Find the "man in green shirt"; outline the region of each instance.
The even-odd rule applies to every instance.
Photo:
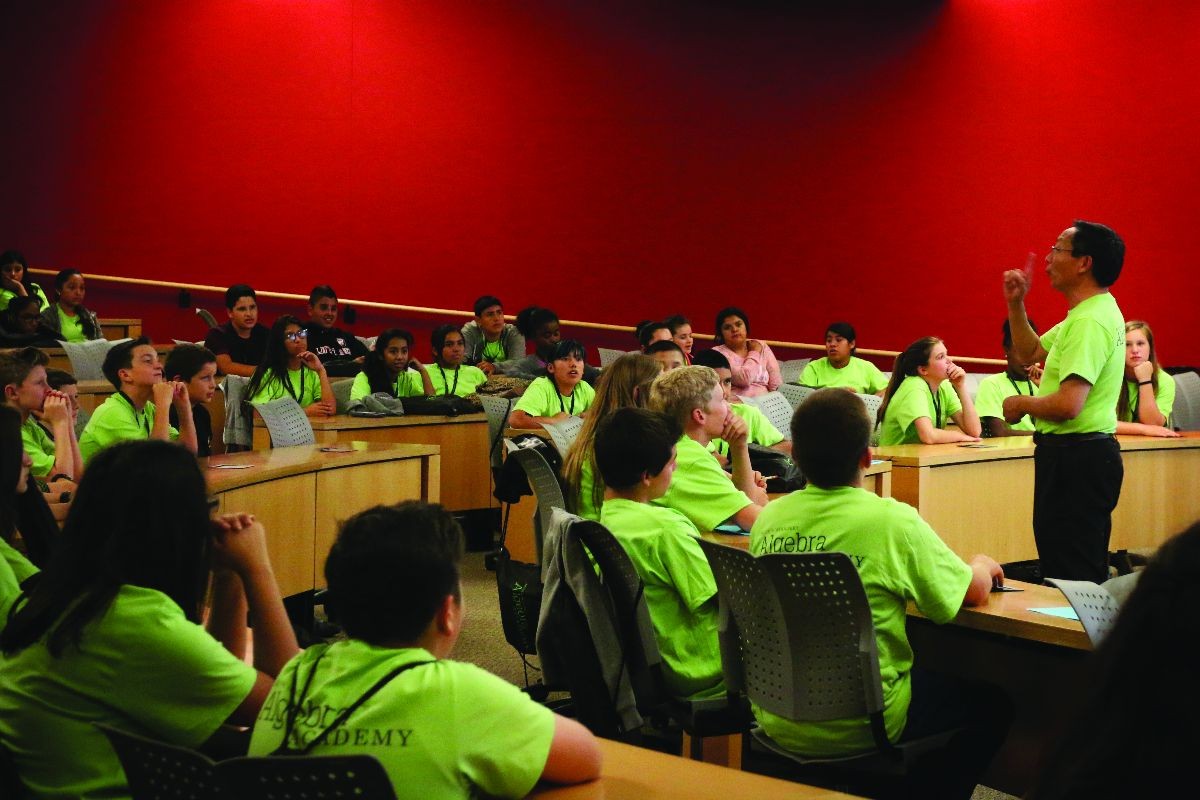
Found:
[[[651,386],[650,407],[676,419],[684,431],[677,444],[677,467],[668,492],[653,503],[680,511],[700,530],[708,531],[728,522],[748,531],[768,499],[765,488],[766,482],[751,466],[747,442],[748,431],[745,421],[731,411],[714,370],[708,367],[690,366],[663,373]],[[706,449],[712,438],[721,438],[729,444],[732,481]]]
[[[940,624],[950,621],[962,606],[986,603],[993,585],[1003,583],[1003,569],[987,555],[976,555],[968,565],[949,548],[912,507],[890,498],[881,498],[862,488],[863,471],[871,464],[870,438],[872,425],[862,402],[844,389],[832,388],[815,392],[798,407],[792,421],[794,455],[809,485],[767,505],[751,530],[750,549],[754,555],[832,551],[847,553],[855,563],[872,610],[883,689],[885,727],[890,741],[921,738],[947,729],[964,728],[943,750],[931,755],[911,772],[910,797],[968,797],[1005,736],[1011,705],[999,690],[916,669],[906,631],[906,605],[912,601],[929,620]],[[800,724],[755,707],[754,714],[768,735],[784,747],[812,756],[838,756],[874,747],[869,721],[864,716]]]
[[[646,601],[665,668],[664,673],[667,686],[676,697],[697,698],[720,696],[724,691],[717,627],[718,610],[715,579],[697,540],[698,531],[684,515],[674,509],[651,505],[651,501],[666,494],[676,468],[676,444],[682,432],[677,420],[645,409],[630,407],[616,410],[598,426],[595,439],[595,459],[606,488],[599,520],[623,546],[644,585]]]
[[[1123,469],[1119,445],[1115,439],[1117,402],[1124,383],[1124,319],[1109,289],[1121,274],[1126,244],[1112,229],[1097,223],[1077,220],[1057,238],[1046,259],[1046,273],[1052,287],[1067,299],[1068,317],[1039,338],[1028,321],[1024,303],[1033,275],[1020,269],[1004,272],[1004,290],[1015,353],[1023,363],[1046,362],[1037,396],[1013,395],[1003,401],[1004,418],[1012,423],[1028,413],[1035,419],[1035,478],[1033,525],[1043,576],[1101,582],[1108,577],[1108,551],[1112,513],[1121,492]]]
[[[108,350],[101,371],[118,392],[108,398],[95,410],[78,444],[85,463],[100,450],[116,442],[134,439],[154,439],[178,442],[195,454],[198,448],[197,439],[187,385],[179,381],[165,382],[157,351],[145,336],[117,345]],[[178,430],[169,425],[169,410],[173,405],[178,411],[180,426]]]
[[[4,402],[20,413],[23,445],[32,461],[31,473],[36,477],[54,478],[60,476],[76,482],[82,477],[83,463],[74,429],[70,398],[48,386],[46,368],[49,359],[44,352],[32,347],[0,353],[0,387],[4,395]]]

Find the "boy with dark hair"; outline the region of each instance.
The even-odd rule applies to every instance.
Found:
[[[252,734],[250,755],[264,755],[279,752],[325,754],[365,753],[377,758],[388,772],[399,798],[491,796],[524,797],[540,779],[568,784],[589,780],[599,774],[600,754],[593,737],[579,723],[555,715],[510,684],[470,664],[448,660],[463,623],[459,569],[463,546],[460,527],[441,506],[412,500],[392,507],[377,506],[351,517],[343,525],[326,563],[327,610],[349,638],[308,648],[284,667],[262,708]]]
[[[210,330],[203,345],[215,355],[218,369],[223,374],[250,377],[265,355],[270,330],[258,322],[258,309],[255,290],[247,284],[236,284],[227,289],[224,299],[229,321]]]
[[[217,366],[216,357],[212,352],[200,345],[177,345],[168,357],[164,370],[164,376],[169,380],[183,383],[187,388],[197,440],[197,456],[211,456],[212,423],[207,404],[215,395]],[[180,426],[178,412],[173,405],[170,411],[170,424],[174,427]]]
[[[304,327],[307,332],[308,349],[317,355],[331,377],[355,377],[360,370],[368,351],[367,347],[351,333],[336,326],[338,315],[338,298],[330,285],[318,285],[313,287],[308,300],[308,309],[310,320]]]
[[[88,411],[82,409],[79,401],[78,382],[73,374],[62,369],[47,368],[47,382],[50,388],[63,394],[69,400],[73,428],[77,439],[81,436],[84,428],[91,415]]]
[[[153,439],[178,442],[195,454],[197,450],[196,434],[186,385],[178,382],[165,382],[157,351],[145,336],[113,346],[106,354],[101,371],[117,391],[96,408],[78,444],[85,463],[100,450],[117,442],[134,439]],[[169,424],[169,410],[173,405],[179,413],[180,426],[177,430]]]
[[[1035,363],[1027,363],[1017,358],[1013,346],[1010,323],[1006,318],[1003,324],[1002,346],[1007,360],[1006,372],[991,375],[980,381],[975,398],[975,408],[981,422],[983,437],[1027,436],[1032,434],[1035,429],[1033,420],[1027,415],[1010,424],[1004,419],[1003,402],[1006,398],[1018,395],[1035,396],[1040,379],[1041,371]],[[1028,321],[1036,334],[1037,328],[1033,320]]]
[[[790,454],[792,445],[757,406],[744,402],[732,392],[732,374],[728,360],[720,351],[711,349],[698,353],[693,359],[693,365],[710,367],[716,372],[726,400],[731,411],[743,419],[746,423],[748,431],[748,442],[771,448]],[[729,446],[724,440],[717,438],[709,442],[712,449],[724,458],[728,458]]]
[[[667,686],[678,697],[695,698],[719,696],[725,692],[717,633],[716,584],[707,561],[698,544],[696,527],[677,510],[650,505],[669,490],[676,464],[676,443],[683,433],[680,424],[669,416],[630,406],[616,410],[598,426],[594,444],[596,463],[606,488],[600,520],[625,549],[645,587],[645,597],[663,661]]]
[[[501,301],[496,296],[484,295],[476,300],[473,307],[475,319],[465,324],[461,330],[466,349],[465,364],[479,367],[489,378],[495,371],[495,364],[504,361],[522,359],[525,354],[525,339],[515,326],[505,322]]]
[[[0,388],[3,392],[4,402],[21,414],[21,433],[23,448],[32,461],[31,474],[37,477],[53,478],[61,476],[77,482],[82,475],[83,462],[75,432],[70,400],[64,394],[49,387],[46,368],[48,356],[32,346],[16,350],[0,352]]]
[[[872,425],[861,399],[843,389],[833,388],[816,391],[797,408],[792,420],[793,456],[808,480],[807,486],[767,505],[751,530],[750,549],[755,554],[843,551],[854,560],[872,609],[883,685],[885,726],[890,740],[918,738],[961,725],[964,729],[934,761],[914,772],[914,780],[924,789],[911,796],[968,797],[1007,731],[1008,702],[991,687],[968,686],[936,674],[913,670],[913,653],[906,635],[906,607],[910,600],[934,623],[950,622],[962,606],[985,603],[994,584],[1003,583],[1003,571],[992,558],[977,554],[968,565],[946,545],[912,507],[890,498],[881,498],[861,488],[863,471],[871,462],[870,438]],[[866,717],[797,723],[755,707],[755,716],[768,734],[784,747],[813,756],[836,756],[872,748],[872,736]]]
[[[561,340],[554,347],[547,360],[546,369],[547,374],[531,382],[522,395],[513,406],[509,424],[515,428],[536,428],[545,424],[563,421],[572,416],[583,416],[595,401],[595,390],[584,380],[586,351],[584,345],[579,340]]]
[[[648,344],[644,349],[644,353],[660,362],[664,373],[687,365],[686,355],[680,346],[669,338],[655,341]]]

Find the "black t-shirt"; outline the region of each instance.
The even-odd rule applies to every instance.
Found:
[[[253,366],[258,366],[264,357],[269,337],[269,329],[260,323],[252,327],[249,338],[241,338],[233,328],[232,322],[227,322],[218,327],[210,329],[204,343],[205,347],[217,355],[228,355],[235,363]]]
[[[196,430],[198,447],[197,452],[197,457],[205,457],[211,455],[212,426],[209,411],[204,405],[193,403],[192,408],[194,425]],[[169,417],[170,425],[178,430],[179,426],[179,419],[177,409],[172,405],[169,411]]]
[[[330,370],[329,365],[336,362],[350,362],[368,353],[367,349],[353,334],[336,327],[326,329],[315,323],[310,323],[304,327],[308,334],[307,349],[318,356],[322,363],[326,365],[330,375],[337,376],[354,376],[361,369],[360,365],[338,364],[345,369],[334,368]]]

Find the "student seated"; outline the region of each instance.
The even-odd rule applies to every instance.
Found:
[[[744,420],[731,411],[715,372],[708,367],[692,366],[665,372],[651,385],[650,407],[673,418],[680,423],[683,433],[677,444],[677,467],[667,494],[652,501],[657,505],[681,511],[699,531],[710,531],[723,524],[732,523],[745,530],[749,529],[768,499],[765,489],[766,481],[751,467],[747,443],[748,428]],[[713,438],[722,438],[729,444],[733,478],[723,470],[706,448]]]
[[[81,342],[103,338],[103,331],[95,314],[83,306],[85,295],[84,277],[79,270],[67,268],[60,271],[55,277],[54,282],[57,300],[42,311],[42,323],[49,329],[56,333],[59,340],[71,342]]]
[[[856,393],[882,395],[887,385],[887,378],[873,363],[856,357],[856,331],[848,322],[833,322],[825,331],[826,357],[811,360],[802,371],[799,381],[801,385],[817,388],[838,387],[848,389]]]
[[[694,342],[692,325],[684,315],[674,315],[663,321],[671,331],[672,338],[681,348],[689,365],[693,363],[693,350]]]
[[[22,346],[55,347],[61,346],[57,332],[50,329],[43,323],[39,307],[39,299],[35,296],[11,298],[8,306],[0,315],[0,329],[3,333],[2,345],[8,347]]]
[[[218,327],[209,329],[203,345],[216,356],[220,374],[250,377],[265,356],[270,329],[258,322],[258,308],[255,290],[247,284],[235,284],[226,290],[224,302],[229,320]]]
[[[72,373],[59,369],[47,368],[47,382],[50,388],[63,394],[69,401],[73,427],[77,438],[81,435],[91,414],[80,407],[77,381]]]
[[[645,407],[649,401],[650,385],[661,372],[659,364],[647,356],[636,353],[628,353],[619,357],[604,370],[595,390],[595,396],[577,436],[563,462],[562,474],[568,510],[586,519],[599,520],[605,487],[596,470],[594,448],[596,434],[599,424],[617,409],[628,407]]]
[[[103,374],[117,391],[96,408],[79,441],[80,452],[86,464],[102,449],[121,441],[140,439],[177,441],[194,454],[198,447],[187,386],[178,382],[164,382],[158,352],[145,336],[113,346],[107,353],[102,366]],[[173,406],[177,409],[181,426],[177,429],[169,425],[169,409]]]
[[[505,362],[497,366],[497,371],[504,375],[532,381],[547,374],[547,364],[554,359],[554,354],[561,339],[560,319],[553,310],[536,306],[531,306],[521,310],[517,315],[516,326],[527,342],[534,346],[534,352],[518,360]],[[590,386],[599,380],[600,370],[585,364],[584,371],[584,379]]]
[[[58,537],[58,527],[45,501],[30,475],[31,460],[21,447],[20,416],[16,410],[0,404],[0,632],[4,628],[12,604],[18,596],[25,581],[39,571],[34,562],[36,555],[46,556]],[[12,545],[18,533],[28,554],[21,553]]]
[[[268,559],[264,531],[250,514],[225,514],[211,519],[205,479],[194,457],[183,449],[156,440],[118,443],[97,455],[80,486],[67,518],[58,552],[15,606],[0,639],[0,733],[19,777],[33,797],[128,797],[130,791],[115,752],[95,723],[102,723],[193,749],[217,738],[223,725],[252,725],[278,671],[298,650]],[[252,622],[254,667],[243,661],[248,614]],[[206,629],[201,627],[210,580],[212,589]]]
[[[51,479],[64,478],[77,482],[83,473],[83,461],[75,431],[70,399],[63,393],[50,388],[47,381],[46,366],[49,358],[41,351],[31,347],[0,353],[0,387],[4,395],[4,402],[19,413],[21,422],[21,442],[31,461],[31,472],[35,477]]]
[[[365,359],[363,370],[355,377],[349,397],[350,401],[357,401],[370,394],[383,393],[395,398],[431,396],[435,393],[428,370],[411,353],[413,335],[405,330],[391,328],[383,331],[376,339],[374,348]]]
[[[906,635],[906,606],[912,600],[926,617],[938,624],[949,622],[963,606],[987,603],[992,586],[1003,582],[1003,571],[992,558],[977,554],[968,565],[949,548],[911,506],[862,489],[863,471],[871,464],[871,424],[863,402],[843,390],[829,389],[816,392],[799,405],[792,419],[794,457],[807,479],[807,486],[769,504],[751,528],[750,551],[755,554],[843,551],[855,561],[872,609],[883,689],[885,727],[890,741],[917,738],[962,725],[966,727],[939,756],[915,769],[912,797],[968,797],[1004,737],[1011,711],[1006,699],[996,690],[913,668],[913,654]],[[768,735],[783,747],[815,757],[843,755],[873,748],[873,737],[866,717],[800,723],[791,721],[754,707],[755,716]]]
[[[952,362],[942,341],[935,337],[925,337],[912,343],[897,357],[894,371],[879,411],[881,423],[880,445],[976,442],[980,440],[981,426],[972,401],[965,385],[966,372]],[[959,431],[944,430],[952,419],[958,425]]]
[[[1004,322],[1002,344],[1007,362],[1006,372],[988,376],[979,382],[974,404],[981,423],[983,437],[1028,436],[1034,433],[1034,421],[1027,415],[1012,423],[1005,421],[1003,410],[1003,399],[1016,395],[1036,396],[1042,370],[1035,364],[1027,364],[1017,357],[1013,344],[1010,325],[1007,318]],[[1030,319],[1030,326],[1037,333],[1036,324]]]
[[[1116,433],[1163,437],[1180,437],[1178,433],[1168,426],[1173,409],[1176,391],[1174,378],[1163,371],[1158,361],[1153,332],[1147,322],[1134,320],[1125,324],[1126,357],[1124,374],[1126,387],[1119,397],[1117,407],[1118,419]]]
[[[791,453],[791,444],[758,407],[744,402],[733,393],[731,374],[728,361],[722,353],[716,350],[708,350],[697,354],[694,360],[694,365],[712,368],[716,373],[725,398],[731,411],[743,419],[747,425],[749,442],[760,446],[771,447],[785,453]],[[714,451],[726,459],[730,456],[728,443],[718,437],[709,442]]]
[[[465,324],[461,330],[465,345],[465,363],[480,368],[488,377],[494,373],[498,363],[522,359],[525,354],[525,339],[516,326],[505,322],[502,305],[499,299],[493,296],[486,295],[477,299],[474,304],[475,319]]]
[[[378,506],[355,515],[344,523],[325,564],[327,613],[345,630],[346,639],[310,647],[285,666],[254,724],[250,755],[280,753],[326,755],[368,754],[379,760],[390,776],[398,798],[524,797],[538,782],[577,783],[598,777],[601,757],[593,736],[579,723],[556,715],[509,683],[473,665],[449,659],[464,622],[459,567],[464,547],[460,527],[441,506],[411,500],[392,507]]]
[[[217,386],[216,377],[217,369],[216,356],[206,348],[195,345],[177,345],[168,357],[164,369],[165,379],[186,385],[197,441],[197,455],[204,457],[211,455],[212,425],[207,405],[213,399]],[[170,422],[173,427],[179,427],[179,413],[173,405],[170,411]]]
[[[771,349],[764,341],[750,338],[750,325],[747,313],[736,307],[727,307],[717,313],[715,331],[716,349],[729,360],[736,395],[745,396],[755,396],[776,390],[783,381],[778,362]]]
[[[649,355],[647,347],[659,341],[672,341],[671,329],[663,322],[644,320],[635,327],[635,334],[642,352]]]
[[[487,376],[480,368],[464,364],[465,346],[463,335],[457,327],[451,324],[446,324],[435,329],[431,336],[431,342],[434,364],[428,372],[434,396],[452,396],[465,397],[473,393],[488,380]]]
[[[655,359],[661,366],[662,371],[666,372],[687,365],[687,360],[682,348],[671,339],[664,339],[652,342],[644,350],[645,354]]]
[[[679,511],[650,504],[669,490],[676,467],[676,444],[683,432],[677,419],[641,408],[621,408],[609,415],[596,431],[595,460],[606,489],[599,520],[623,546],[645,587],[645,596],[663,662],[666,685],[674,696],[694,699],[718,696],[725,692],[717,632],[718,613],[715,578],[699,545],[697,528]]]
[[[308,300],[308,309],[310,320],[305,326],[308,337],[308,347],[325,365],[330,374],[337,377],[354,377],[359,371],[368,351],[365,345],[351,333],[335,326],[338,316],[338,300],[333,288],[328,285],[318,285],[313,287]]]
[[[256,369],[246,388],[246,395],[251,403],[265,403],[287,396],[295,400],[309,417],[326,417],[335,414],[335,400],[324,365],[316,355],[308,349],[307,330],[302,327],[298,319],[289,315],[283,315],[276,320],[269,333],[267,348],[263,361]]]
[[[596,391],[583,380],[586,350],[578,340],[564,340],[557,344],[546,366],[547,374],[533,381],[514,405],[509,422],[510,427],[526,429],[564,420],[572,416],[584,416],[594,401]]]
[[[38,312],[50,305],[41,286],[33,281],[24,257],[19,251],[9,250],[0,254],[0,311],[7,309],[10,301],[16,297],[36,297],[38,301]]]

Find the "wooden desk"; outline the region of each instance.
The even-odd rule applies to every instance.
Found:
[[[142,320],[135,318],[113,318],[111,319],[99,319],[102,334],[105,339],[112,340],[117,340],[125,338],[139,338],[142,334]]]
[[[310,418],[317,444],[328,444],[351,441],[436,445],[440,448],[443,479],[440,488],[440,502],[453,512],[495,507],[491,491],[491,472],[488,457],[489,440],[486,415],[479,413],[452,417],[421,415],[377,418],[369,418],[341,415],[325,418]],[[253,445],[254,450],[270,449],[270,435],[261,419],[255,414]]]
[[[113,386],[106,380],[86,380],[77,382],[78,398],[81,410],[91,413],[110,396],[115,393]]]
[[[349,442],[338,444],[339,452],[323,452],[324,445],[311,445],[222,455],[200,460],[210,491],[217,497],[221,513],[243,511],[255,514],[266,528],[268,550],[280,589],[284,597],[306,592],[324,585],[324,561],[334,540],[338,522],[367,507],[410,499],[439,500],[440,458],[437,446]],[[250,465],[242,469],[222,469],[219,465]]]
[[[966,559],[981,551],[1003,562],[1038,558],[1032,532],[1032,505],[1034,474],[1032,437],[1005,437],[983,441],[984,447],[968,448],[954,444],[889,446],[876,449],[876,456],[892,460],[892,496],[915,507],[951,548]],[[1121,496],[1113,515],[1111,549],[1154,548],[1200,517],[1200,433],[1193,432],[1180,439],[1119,436],[1125,473]]]
[[[686,759],[601,738],[599,742],[604,758],[601,777],[592,783],[563,787],[537,786],[530,796],[544,800],[776,800],[846,800],[852,796],[832,790],[809,786]]]

